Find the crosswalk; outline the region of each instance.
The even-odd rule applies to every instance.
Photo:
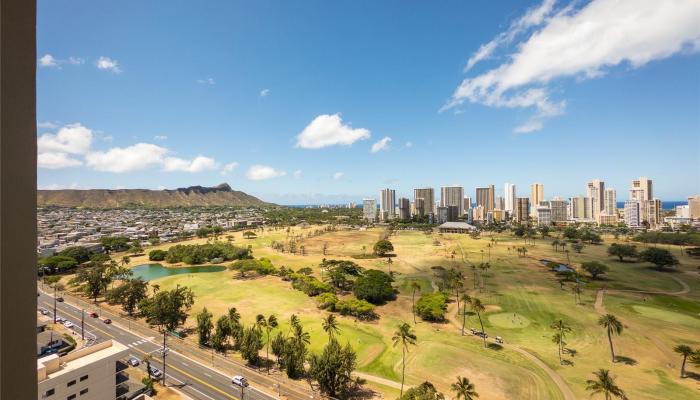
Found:
[[[143,339],[141,340],[140,340],[127,344],[128,347],[133,348],[148,342],[148,339]]]

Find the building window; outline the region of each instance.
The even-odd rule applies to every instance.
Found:
[[[68,396],[66,400],[72,400],[76,398],[76,394],[71,394],[73,395]]]
[[[76,384],[76,380],[71,380],[73,381],[68,382],[67,387],[68,387],[72,386]]]
[[[80,380],[81,382],[86,380],[88,379],[88,375],[86,375],[81,377],[80,376]]]
[[[44,393],[43,397],[47,397],[51,396],[55,393],[55,389],[53,388],[48,390]]]
[[[84,388],[86,389],[81,390],[79,394],[82,396],[83,395],[87,393],[88,393],[89,389],[88,388]]]

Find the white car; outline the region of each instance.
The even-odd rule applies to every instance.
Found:
[[[249,384],[246,378],[242,376],[238,375],[232,378],[232,384],[242,387],[242,388],[245,387],[249,386]]]
[[[69,321],[66,321],[63,323],[64,327],[69,328],[69,329],[73,327],[74,325],[73,323]]]

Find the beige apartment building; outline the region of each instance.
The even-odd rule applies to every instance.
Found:
[[[540,204],[540,202],[545,200],[544,195],[544,185],[541,183],[533,183],[531,186],[531,192],[530,203],[532,206],[530,211],[533,218],[537,217],[536,213],[536,209]]]
[[[70,353],[64,356],[53,354],[37,360],[38,400],[112,400],[116,399],[123,393],[129,392],[126,384],[129,375],[124,371],[129,366],[120,360],[127,358],[128,354],[128,348],[120,343],[109,340]]]

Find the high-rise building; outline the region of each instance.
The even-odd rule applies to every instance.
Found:
[[[603,181],[596,179],[587,183],[587,195],[591,200],[591,218],[597,221],[600,215],[603,211],[605,207],[604,197],[605,191],[605,185]]]
[[[39,399],[116,399],[129,391],[128,384],[127,364],[121,361],[129,356],[129,347],[112,340],[107,340],[71,352],[65,355],[53,354],[37,359],[37,374]]]
[[[423,200],[421,216],[433,213],[436,211],[433,208],[435,203],[434,190],[433,188],[415,188],[414,191],[414,201],[416,204],[417,215],[418,213],[418,198]]]
[[[645,200],[653,200],[653,191],[652,180],[645,177],[641,177],[637,180],[633,180],[632,185],[630,191],[629,200],[636,200],[640,201]]]
[[[528,221],[530,204],[529,203],[529,198],[525,197],[526,198],[516,198],[516,206],[515,213],[514,217],[516,222],[521,223]]]
[[[533,183],[531,186],[531,191],[530,202],[533,206],[531,212],[533,217],[536,217],[536,206],[540,204],[540,202],[545,200],[544,195],[544,185],[540,183]]]
[[[696,196],[692,196],[688,197],[689,217],[690,218],[694,220],[699,220],[700,218],[700,195],[694,195]]]
[[[505,208],[505,202],[504,197],[498,196],[495,200],[495,209],[504,210]]]
[[[626,200],[624,207],[624,220],[627,227],[635,229],[641,227],[640,212],[640,201],[636,200]]]
[[[494,185],[489,185],[488,187],[484,187],[476,188],[476,202],[477,206],[482,206],[486,212],[491,211],[495,208],[495,201],[494,192],[495,190]]]
[[[547,225],[547,226],[551,225],[552,220],[551,217],[551,211],[550,207],[545,205],[541,203],[540,205],[536,207],[537,219],[538,224],[541,225]]]
[[[413,202],[414,206],[413,215],[420,217],[422,217],[426,215],[425,202],[423,198],[418,198]]]
[[[472,217],[474,221],[484,221],[485,219],[485,214],[486,214],[483,206],[479,205],[478,205],[470,210],[472,210]]]
[[[377,214],[377,208],[375,199],[363,199],[363,219],[370,221],[375,221]]]
[[[407,198],[403,198],[403,197],[398,199],[398,215],[401,220],[406,220],[410,219],[411,215],[410,204],[410,200]]]
[[[661,200],[657,199],[653,199],[651,200],[647,200],[640,202],[640,218],[642,221],[642,223],[647,222],[649,228],[654,229],[658,228],[661,223],[663,222],[662,217],[662,205]]]
[[[616,190],[613,188],[605,189],[604,200],[604,215],[617,215],[617,203]]]
[[[509,183],[505,183],[504,188],[504,199],[505,203],[503,209],[511,214],[513,214],[515,208],[516,200],[516,185]]]
[[[395,209],[396,197],[395,190],[387,188],[381,190],[380,195],[380,219],[385,221],[388,220],[393,220],[395,217]]]
[[[441,194],[440,205],[444,207],[453,206],[457,206],[458,211],[460,217],[464,212],[464,204],[463,200],[464,196],[464,188],[460,186],[449,186],[445,187],[441,187]]]
[[[470,197],[464,197],[464,202],[463,200],[464,206],[463,205],[464,211],[466,215],[467,210],[472,208],[472,198]]]
[[[578,220],[591,219],[591,202],[589,197],[581,196],[570,198],[570,219],[574,220]]]
[[[554,197],[549,203],[550,204],[551,214],[550,218],[552,222],[556,223],[557,222],[562,222],[567,220],[567,209],[569,205],[567,201],[562,199],[558,197]]]

